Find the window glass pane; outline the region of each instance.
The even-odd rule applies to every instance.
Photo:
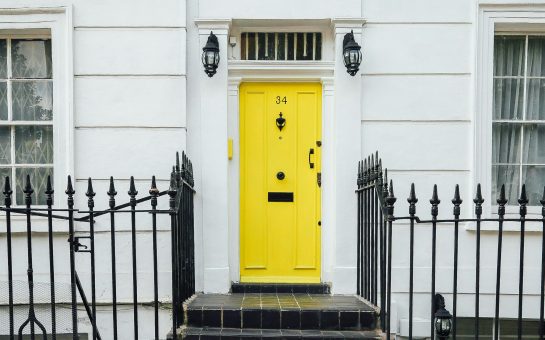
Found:
[[[545,37],[530,36],[528,39],[528,63],[527,67],[529,76],[545,76]]]
[[[5,82],[0,82],[0,120],[7,120],[8,118],[8,107],[7,88],[7,83]]]
[[[545,185],[545,166],[523,166],[522,171],[522,183],[526,183],[526,189],[529,200],[529,205],[540,205],[540,201],[543,196],[543,189]]]
[[[246,41],[247,33],[241,33],[241,60],[245,60],[247,59],[246,54]]]
[[[0,164],[7,164],[11,163],[11,140],[10,127],[6,126],[2,126],[1,128],[0,126]]]
[[[53,130],[51,126],[17,126],[15,129],[15,159],[17,164],[49,164],[53,163]]]
[[[527,79],[527,99],[526,120],[545,120],[545,79]]]
[[[511,164],[516,163],[520,163],[520,131],[521,129],[519,125],[510,123],[493,123],[492,160],[492,164],[503,163]]]
[[[320,33],[316,33],[316,43],[315,50],[316,48],[315,55],[315,60],[321,60],[322,56],[322,34]]]
[[[5,179],[6,177],[10,177],[10,182],[11,180],[12,175],[11,172],[11,168],[0,168],[0,184],[2,187],[3,188],[5,184]],[[12,183],[11,181],[10,183]]]
[[[303,33],[296,33],[297,38],[296,55],[296,59],[299,60],[305,60],[306,58],[304,54],[305,54],[304,43],[305,45],[305,37],[304,39],[305,34]]]
[[[263,60],[267,59],[265,56],[266,46],[267,41],[268,43],[268,37],[266,40],[266,34],[264,33],[256,33],[258,38],[258,60]]]
[[[457,337],[461,339],[475,339],[475,318],[463,318],[457,318],[456,327],[457,325]],[[488,318],[483,318],[481,317],[479,321],[479,339],[492,339],[493,327],[493,320]]]
[[[293,33],[289,33],[291,34],[288,34],[287,49],[287,60],[294,60],[294,40],[295,36]]]
[[[46,203],[46,197],[45,192],[47,184],[47,177],[50,176],[53,182],[53,168],[16,168],[16,201],[17,205],[24,205],[25,203],[23,190],[25,185],[26,179],[27,174],[30,175],[31,183],[34,192],[31,197],[32,197],[32,204],[45,205]]]
[[[12,83],[12,98],[13,120],[29,120],[48,121],[52,120],[53,102],[53,86],[51,81],[18,81]]]
[[[256,38],[257,34],[253,33],[248,33],[247,36],[248,56],[248,60],[256,60]]]
[[[525,36],[496,36],[494,44],[494,76],[524,76],[524,60],[525,40]]]
[[[277,40],[278,38],[277,45],[277,60],[283,60],[285,59],[286,43],[286,34],[284,33],[277,33]]]
[[[12,76],[15,78],[52,78],[51,47],[51,40],[12,40],[12,46],[11,50],[12,60]]]
[[[520,171],[520,167],[517,165],[492,165],[492,196],[495,200],[499,195],[502,184],[506,185],[505,186],[505,190],[506,196],[509,205],[517,205],[517,201],[519,193],[519,187],[520,179],[519,175]]]
[[[500,337],[510,339],[517,339],[518,329],[518,324],[517,320],[513,319],[500,319],[500,325],[499,323],[500,333]],[[538,339],[539,329],[539,321],[535,320],[523,320],[522,325],[522,334],[525,339]]]
[[[4,39],[0,39],[0,78],[4,78],[3,79],[7,78],[7,40]]]
[[[522,154],[523,163],[540,164],[545,164],[545,125],[530,124],[524,127],[524,135],[523,156]]]
[[[520,120],[523,116],[523,99],[524,93],[523,89],[524,83],[524,79],[494,79],[493,108],[493,119],[498,120],[500,119],[505,120]]]
[[[267,60],[275,60],[275,34],[273,33],[267,33],[266,36],[267,36],[266,57]]]

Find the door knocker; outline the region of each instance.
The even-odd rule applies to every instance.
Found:
[[[280,132],[286,124],[286,120],[287,119],[283,118],[283,114],[280,111],[278,119],[277,117],[276,120],[276,124],[279,130]]]

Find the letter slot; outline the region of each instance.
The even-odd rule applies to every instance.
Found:
[[[294,201],[294,197],[293,192],[268,192],[268,202],[292,202]]]

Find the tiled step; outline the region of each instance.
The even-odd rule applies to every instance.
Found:
[[[231,290],[232,293],[293,293],[300,294],[298,293],[313,294],[330,294],[330,285],[326,283],[312,284],[284,284],[262,283],[232,283]]]
[[[343,339],[350,338],[367,340],[368,339],[381,339],[380,335],[374,331],[332,331],[310,330],[277,330],[255,329],[210,328],[206,328],[190,327],[182,330],[182,335],[183,339],[244,339],[253,338],[296,339],[304,339],[308,338],[317,339]]]
[[[377,325],[377,311],[363,301],[354,296],[344,296],[313,294],[261,293],[247,293],[226,295],[210,294],[198,295],[185,306],[187,315],[186,326],[200,328],[207,327],[245,329],[269,329],[351,331],[375,330]]]

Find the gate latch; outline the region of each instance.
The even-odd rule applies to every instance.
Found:
[[[73,246],[74,246],[74,250],[75,252],[79,252],[90,253],[91,251],[87,245],[80,243],[79,239],[90,239],[90,236],[80,236],[78,237],[74,237]]]

